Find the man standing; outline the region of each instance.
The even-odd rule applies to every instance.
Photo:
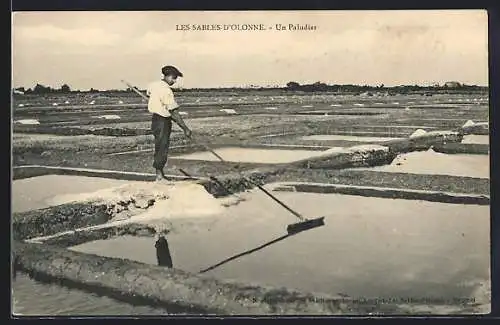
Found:
[[[172,128],[172,120],[178,124],[188,138],[191,138],[192,132],[185,124],[178,111],[179,106],[175,100],[173,92],[170,87],[175,83],[178,77],[183,77],[183,75],[178,69],[173,66],[164,66],[162,69],[163,79],[151,83],[147,89],[147,93],[149,97],[148,104],[148,111],[152,113],[152,122],[151,126],[155,141],[155,147],[153,167],[156,169],[156,180],[160,181],[165,179],[163,170],[167,162],[170,140],[170,136]]]

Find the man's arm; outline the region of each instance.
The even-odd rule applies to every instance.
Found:
[[[192,133],[190,129],[189,129],[180,115],[178,110],[179,106],[177,102],[175,100],[172,90],[168,89],[167,89],[164,94],[162,100],[167,109],[170,113],[172,119],[184,132],[187,137],[190,138]]]
[[[187,137],[191,137],[192,132],[191,131],[187,126],[181,116],[180,116],[178,108],[175,109],[171,110],[170,111],[171,117],[174,122],[182,129]]]

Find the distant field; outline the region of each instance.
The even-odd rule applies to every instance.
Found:
[[[456,95],[436,94],[432,96],[417,94],[386,96],[364,96],[328,93],[249,92],[233,92],[191,93],[181,92],[177,94],[185,120],[201,141],[214,146],[225,145],[236,146],[240,145],[265,146],[273,145],[288,146],[346,146],[369,142],[370,137],[406,138],[418,129],[432,131],[460,129],[467,121],[482,122],[489,121],[488,94],[460,94]],[[145,101],[132,93],[118,95],[108,94],[78,94],[50,96],[15,96],[14,101],[14,136],[13,146],[15,163],[44,162],[56,163],[57,159],[70,161],[73,152],[79,152],[79,164],[85,164],[86,156],[90,155],[152,149],[153,139],[150,129],[150,115],[147,111]],[[179,128],[175,125],[171,145],[193,147],[182,151],[197,150],[183,136]],[[320,137],[307,140],[303,136],[320,136],[336,135],[335,140]],[[356,141],[342,140],[342,137],[359,137]],[[131,156],[123,155],[120,159],[131,159]],[[35,120],[38,124],[31,124]]]

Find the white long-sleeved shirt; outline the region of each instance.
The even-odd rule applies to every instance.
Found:
[[[161,80],[158,80],[153,82],[148,86],[147,91],[147,95],[149,96],[148,105],[148,111],[159,115],[165,117],[171,116],[170,111],[171,111],[179,107],[179,106],[175,100],[173,92],[169,85],[165,81]]]

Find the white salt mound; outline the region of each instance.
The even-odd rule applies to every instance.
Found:
[[[473,124],[475,125],[473,126],[481,126],[485,128],[488,128],[489,126],[489,122],[478,122]]]
[[[157,199],[166,199],[167,197],[166,193],[170,185],[161,183],[141,182],[129,182],[131,183],[115,187],[111,187],[92,192],[73,194],[65,194],[56,196],[50,200],[50,204],[57,205],[73,202],[94,202],[104,204],[114,204],[121,201],[127,201],[132,198],[148,196]]]
[[[18,107],[24,107],[24,104],[19,104]]]
[[[34,119],[22,119],[15,122],[16,123],[26,125],[38,125],[41,123],[38,120]]]
[[[264,109],[269,110],[277,110],[277,107],[267,107]]]
[[[224,112],[228,114],[237,114],[237,112],[233,109],[220,109],[221,112]]]
[[[130,217],[129,222],[148,222],[161,219],[182,218],[196,218],[220,215],[227,206],[238,204],[242,199],[235,196],[219,199],[214,197],[201,185],[197,183],[184,181],[175,183],[163,182],[133,182],[120,186],[97,191],[90,193],[84,193],[58,196],[52,199],[52,204],[61,204],[79,201],[80,202],[92,202],[100,204],[114,205],[123,202],[127,202],[132,199],[136,202],[154,200],[154,205],[144,210],[140,213]]]
[[[55,106],[58,106],[58,103],[54,103],[51,105]]]
[[[421,129],[417,129],[416,131],[411,134],[409,138],[413,138],[422,136],[426,134],[427,132],[425,130]]]
[[[464,128],[472,126],[475,124],[472,120],[468,120],[462,127]]]
[[[99,115],[101,116],[97,116],[97,118],[104,119],[112,120],[116,119],[120,119],[121,117],[117,115]]]
[[[458,135],[458,132],[450,131],[427,131],[420,129],[419,129],[413,133],[410,137],[411,138],[423,137],[442,136],[445,138],[448,136],[453,136]]]
[[[191,183],[180,183],[171,187],[168,191],[168,199],[162,200],[155,204],[152,208],[149,209],[144,213],[131,218],[135,221],[142,220],[152,221],[151,220],[179,218],[194,217],[194,218],[214,216],[222,214],[227,203],[227,200],[220,200],[215,198],[207,192],[202,185]]]

